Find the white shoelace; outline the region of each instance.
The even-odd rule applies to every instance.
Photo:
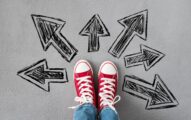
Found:
[[[75,97],[74,101],[79,102],[80,102],[80,104],[76,106],[70,107],[68,108],[74,109],[83,104],[88,103],[93,103],[93,95],[92,97],[93,91],[89,88],[91,88],[93,87],[89,84],[93,82],[92,81],[88,79],[92,77],[90,76],[84,76],[86,77],[82,77],[75,79],[78,81],[77,84],[78,85],[80,85],[79,88],[80,93],[78,93],[82,95],[80,97],[76,96],[78,97]],[[82,83],[83,82],[85,83]]]
[[[121,97],[118,95],[114,97],[114,93],[115,89],[114,91],[115,84],[112,82],[115,82],[115,79],[107,78],[102,78],[100,79],[105,81],[100,84],[101,86],[103,85],[102,89],[101,87],[100,90],[101,91],[103,92],[99,93],[99,95],[101,99],[100,101],[101,101],[100,105],[103,106],[101,105],[105,106],[108,106],[113,110],[116,112],[115,108],[116,107],[112,106],[121,100]]]

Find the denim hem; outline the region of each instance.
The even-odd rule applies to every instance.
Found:
[[[81,105],[76,108],[76,111],[83,107],[92,107],[95,113],[97,114],[97,108],[91,103],[85,103]]]

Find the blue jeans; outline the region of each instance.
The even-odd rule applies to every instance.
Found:
[[[73,120],[97,120],[97,110],[92,104],[88,103],[86,104],[84,104],[78,107],[74,113]],[[118,115],[115,111],[108,107],[104,107],[106,108],[103,108],[99,114],[99,120],[119,120],[119,116]]]

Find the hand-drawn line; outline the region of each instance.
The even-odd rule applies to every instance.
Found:
[[[66,22],[60,19],[40,15],[36,15],[32,14],[31,16],[35,25],[37,31],[40,38],[41,43],[44,50],[45,51],[50,47],[48,46],[53,45],[55,49],[59,52],[64,59],[66,59],[66,61],[70,62],[77,53],[79,51],[62,35],[61,31]]]
[[[140,46],[140,50],[141,52],[128,55],[124,57],[125,65],[128,69],[128,67],[132,67],[140,65],[144,65],[145,70],[147,71],[162,59],[162,58],[166,55],[162,53],[145,45],[141,44]]]
[[[142,79],[132,75],[132,76],[127,75],[124,77],[124,81],[122,90],[132,95],[133,96],[146,100],[147,100],[147,104],[145,108],[145,109],[149,110],[154,109],[163,109],[172,107],[176,107],[179,103],[178,102],[174,96],[170,91],[162,80],[159,75],[156,74],[154,78],[154,80],[153,84],[149,83]]]
[[[63,83],[68,82],[67,72],[65,68],[49,68],[47,63],[46,58],[35,63],[30,66],[23,69],[18,72],[17,75],[18,75],[24,79],[28,81],[42,89],[48,92],[50,91],[50,83]]]
[[[106,27],[102,21],[98,14],[95,14],[88,22],[85,26],[80,32],[79,34],[83,36],[89,36],[88,47],[88,52],[91,52],[98,51],[100,47],[99,41],[99,37],[110,36],[110,34]]]
[[[115,57],[120,58],[120,57],[127,47],[131,41],[134,37],[135,35],[140,37],[141,39],[146,40],[147,38],[147,31],[148,15],[148,11],[147,9],[143,11],[142,11],[126,17],[122,19],[118,20],[118,21],[121,25],[125,27],[123,30],[119,35],[110,48],[108,52]]]

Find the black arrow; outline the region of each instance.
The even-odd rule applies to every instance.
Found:
[[[128,55],[124,57],[125,65],[127,67],[131,67],[141,65],[143,64],[146,71],[147,71],[162,59],[162,58],[166,55],[158,51],[147,46],[141,44],[140,46],[140,50],[141,52],[133,54]]]
[[[63,58],[70,62],[77,53],[78,51],[61,33],[61,31],[66,22],[60,19],[39,15],[31,15],[37,31],[40,38],[43,49],[46,51],[50,45],[53,45],[57,51],[61,54]]]
[[[160,77],[160,76],[156,74],[154,80],[153,84],[149,83],[142,79],[135,76],[130,76],[126,75],[124,78],[123,89],[123,91],[128,93],[132,95],[142,99],[147,100],[147,104],[145,109],[149,110],[150,109],[162,109],[167,108],[174,107],[178,105],[178,102],[174,96],[167,87]]]
[[[40,88],[48,92],[50,91],[50,83],[64,83],[68,81],[66,69],[58,68],[48,68],[47,62],[46,59],[42,59],[44,60],[41,60],[28,67],[27,67],[20,71],[18,73],[19,76],[34,84]]]
[[[147,27],[148,11],[146,10],[139,12],[135,14],[129,16],[122,19],[118,20],[119,23],[125,27],[125,28],[120,34],[112,45],[109,50],[109,53],[115,57],[119,58],[127,47],[131,41],[134,37],[136,35],[140,37],[141,39],[146,40],[147,36]]]
[[[106,27],[100,18],[98,14],[95,14],[88,22],[85,26],[80,32],[79,34],[83,36],[89,36],[88,47],[88,52],[91,52],[98,51],[100,46],[99,41],[99,37],[109,36],[110,34],[107,29]]]

